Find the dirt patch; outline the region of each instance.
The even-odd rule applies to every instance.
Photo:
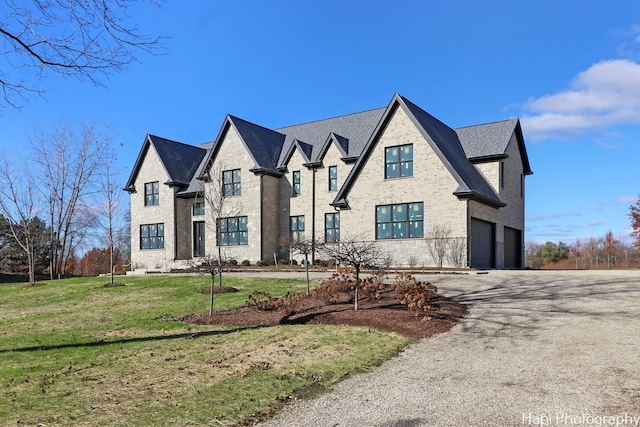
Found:
[[[239,291],[238,289],[234,287],[224,286],[213,287],[213,293],[216,294],[234,293]],[[210,295],[211,293],[211,288],[206,289],[200,292],[200,293]]]
[[[425,338],[450,330],[468,311],[467,307],[451,299],[439,295],[432,299],[427,310],[409,310],[406,305],[400,304],[396,292],[391,287],[378,294],[378,298],[364,298],[359,300],[358,311],[354,310],[353,291],[344,291],[330,302],[320,298],[303,294],[295,294],[295,306],[289,309],[281,308],[270,310],[261,310],[254,306],[249,306],[229,311],[215,313],[211,316],[207,315],[196,315],[188,317],[185,321],[197,324],[221,324],[239,326],[264,326],[284,324],[321,324],[362,326],[376,328],[415,338]]]
[[[127,286],[123,283],[109,283],[102,285],[95,288],[101,289],[99,288],[109,288],[120,287]]]
[[[27,285],[24,285],[23,288],[24,289],[35,287],[46,286],[46,283],[39,283],[35,282],[37,283],[31,283]]]

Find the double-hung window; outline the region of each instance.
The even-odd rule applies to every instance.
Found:
[[[146,224],[140,225],[140,249],[164,249],[164,223],[158,223],[156,224]]]
[[[218,246],[227,246],[248,245],[248,220],[247,216],[242,216],[238,217],[229,217],[220,219],[218,225]]]
[[[385,179],[413,176],[413,144],[407,144],[398,146],[390,147],[385,148]]]
[[[293,171],[292,175],[293,187],[293,194],[298,196],[301,192],[301,172],[299,171]]]
[[[424,218],[424,209],[422,201],[415,203],[408,203],[384,205],[376,206],[376,239],[390,239],[421,238],[424,236],[423,228]]]
[[[294,241],[298,241],[304,239],[305,229],[305,218],[303,214],[298,216],[290,216],[290,238]]]
[[[340,241],[340,218],[339,213],[325,213],[325,243],[334,243]]]
[[[144,204],[145,206],[158,205],[159,203],[159,182],[158,181],[154,182],[144,183],[145,195]]]
[[[241,174],[240,169],[236,169],[232,170],[226,170],[222,172],[222,176],[223,192],[224,196],[237,196],[241,195]]]
[[[337,191],[338,187],[338,185],[337,166],[329,166],[328,173],[329,185],[328,187],[329,191]]]

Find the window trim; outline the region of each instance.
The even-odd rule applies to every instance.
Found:
[[[151,223],[147,224],[140,224],[139,229],[140,233],[139,238],[139,246],[140,250],[151,250],[164,249],[165,238],[164,229],[164,223]],[[154,235],[151,234],[151,227],[154,226],[156,230]],[[153,248],[153,238],[157,238],[157,244]],[[143,232],[145,226],[147,231]],[[148,242],[145,246],[144,242]]]
[[[424,202],[411,202],[407,203],[376,205],[375,218],[375,236],[376,240],[391,240],[424,238]],[[406,219],[394,219],[394,214],[399,207],[406,207]],[[380,221],[380,215],[379,208],[389,208],[388,221]],[[411,219],[411,211],[414,206],[420,206],[420,217]],[[389,227],[388,231],[382,237],[380,231],[380,226],[385,224]],[[395,233],[404,222],[403,230],[405,235],[396,236]],[[420,231],[416,234],[414,230]]]
[[[304,239],[305,235],[305,215],[293,215],[289,217],[289,228],[290,238],[292,241],[296,241]],[[294,231],[293,227],[294,221],[295,219],[296,228]],[[302,228],[299,227],[302,226]]]
[[[230,169],[222,171],[222,189],[224,197],[240,196],[242,193],[241,189],[242,185],[241,172],[241,168],[235,169]],[[227,182],[226,175],[230,173],[231,180]],[[236,172],[238,180],[236,182]],[[230,191],[227,190],[230,189]]]
[[[152,206],[159,205],[159,181],[154,181],[152,182],[148,182],[144,184],[144,206]]]
[[[337,191],[338,189],[338,167],[337,165],[333,165],[328,167],[328,191]],[[332,170],[335,174],[335,177],[332,178]]]
[[[385,179],[389,179],[406,178],[414,176],[413,169],[414,158],[413,143],[408,143],[410,144],[405,144],[387,147],[385,147],[385,158],[384,175]],[[398,149],[397,161],[389,161],[389,150],[393,149]],[[411,156],[410,160],[408,159],[402,160],[403,149],[407,147],[411,147]],[[390,176],[389,171],[389,167],[392,165],[396,165],[397,169],[397,175]],[[410,173],[404,173],[403,170],[408,169],[407,165],[410,165]]]
[[[302,171],[298,170],[292,172],[292,185],[294,197],[301,194],[301,172]]]
[[[201,216],[205,215],[205,203],[204,201],[200,201],[198,202],[194,202],[192,208],[192,216]],[[198,209],[198,212],[202,212],[197,214],[196,209]],[[199,206],[199,205],[201,205],[201,210]]]
[[[248,235],[248,216],[237,216],[233,217],[219,218],[216,230],[216,246],[246,246],[249,244]],[[233,238],[232,233],[237,233],[237,238]],[[235,222],[235,226],[231,227]],[[225,232],[223,229],[223,223]]]
[[[340,241],[340,212],[333,212],[331,213],[325,213],[325,243],[334,243]],[[328,221],[329,216],[333,218],[333,227],[327,227]],[[331,229],[333,232],[333,239],[329,239],[329,232]]]

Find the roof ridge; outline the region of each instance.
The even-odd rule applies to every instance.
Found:
[[[493,121],[491,122],[483,123],[472,125],[464,126],[453,128],[455,130],[470,128],[475,127],[483,126],[501,123],[512,121],[516,121],[520,119],[516,117],[515,117],[507,119]]]
[[[187,147],[203,149],[207,150],[199,146],[200,145],[202,144],[195,145],[186,143],[179,141],[174,140],[159,136],[158,135],[148,134],[148,135],[151,139],[155,138],[164,140],[165,141],[173,143],[182,145]]]
[[[299,123],[282,127],[274,128],[277,132],[278,130],[283,129],[315,123],[340,118],[361,114],[381,110],[386,110],[386,107],[382,107],[380,108],[375,108],[362,111],[335,116],[322,119],[312,120],[307,122]]]

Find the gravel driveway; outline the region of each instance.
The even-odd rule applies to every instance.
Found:
[[[525,426],[529,425],[564,426],[640,426],[640,271],[534,271],[492,271],[486,274],[450,275],[431,275],[420,278],[436,284],[442,293],[471,306],[470,315],[448,333],[421,341],[372,372],[354,377],[335,386],[332,391],[313,400],[299,401],[286,408],[276,419],[261,424],[265,426]]]

